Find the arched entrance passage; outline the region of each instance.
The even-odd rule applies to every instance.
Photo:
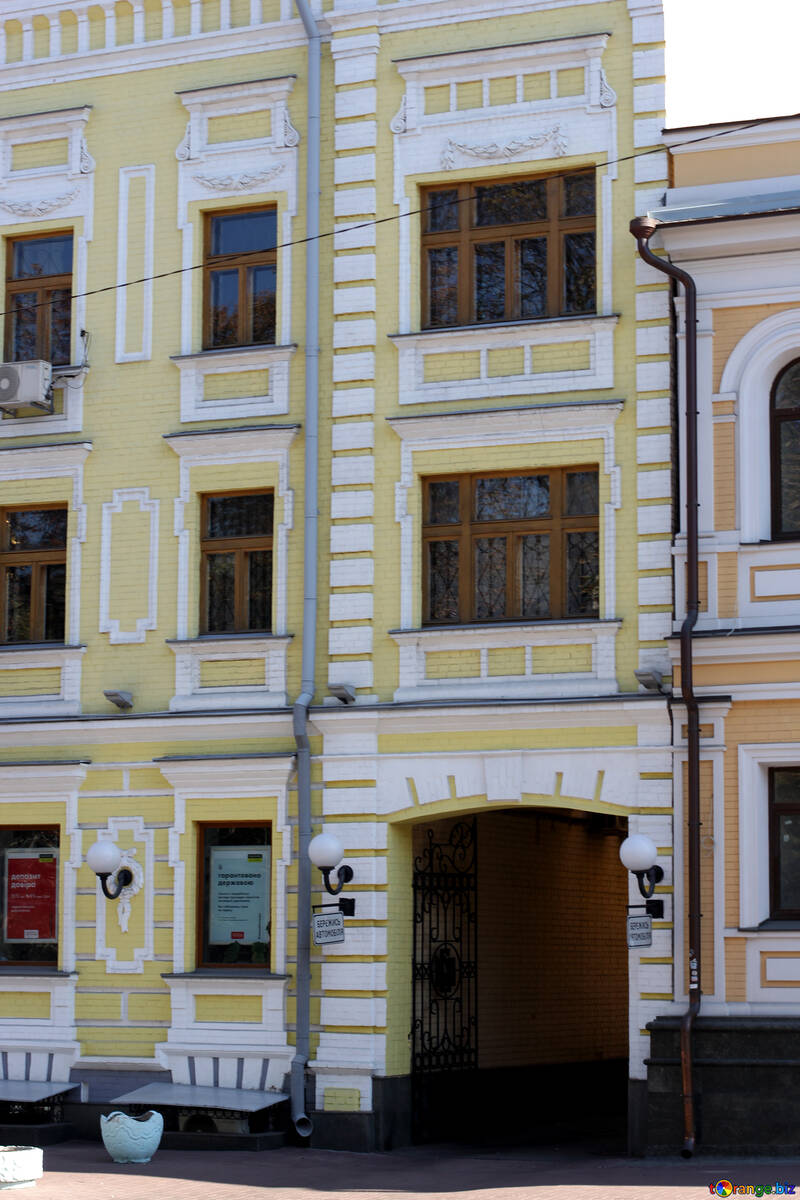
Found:
[[[532,1141],[615,1137],[624,1143],[628,1052],[628,979],[624,920],[628,882],[617,855],[624,822],[608,815],[554,808],[517,808],[448,817],[415,825],[413,832],[414,918],[412,1056],[412,1109],[415,1140]]]

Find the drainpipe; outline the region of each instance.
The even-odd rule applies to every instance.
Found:
[[[698,478],[696,284],[691,276],[665,259],[655,256],[647,244],[660,223],[651,217],[637,217],[630,223],[630,231],[637,241],[638,252],[645,262],[683,284],[685,294],[686,498],[687,561],[686,616],[680,630],[681,694],[687,711],[688,731],[688,813],[689,953],[689,1005],[681,1024],[680,1051],[684,1124],[683,1157],[692,1157],[696,1142],[696,1120],[692,1068],[692,1035],[694,1022],[701,1006],[701,979],[700,780],[699,711],[693,687],[692,631],[698,616]]]
[[[314,1126],[305,1111],[305,1073],[310,1051],[310,987],[311,865],[307,850],[311,837],[311,811],[310,744],[307,730],[308,712],[315,690],[316,626],[317,622],[318,468],[319,292],[320,132],[321,90],[321,35],[307,0],[294,0],[308,38],[307,136],[306,153],[306,272],[304,520],[304,583],[301,690],[293,706],[293,730],[297,751],[298,832],[297,930],[296,951],[296,1045],[291,1067],[291,1115],[297,1134],[308,1138]]]

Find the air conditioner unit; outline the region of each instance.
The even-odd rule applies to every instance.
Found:
[[[52,412],[52,394],[51,390],[52,368],[50,363],[42,360],[33,360],[25,362],[0,364],[0,410],[8,414],[13,414],[21,408],[33,407]]]

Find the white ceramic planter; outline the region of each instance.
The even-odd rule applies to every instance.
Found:
[[[0,1146],[0,1190],[11,1188],[31,1187],[43,1175],[43,1152],[41,1148],[24,1146]]]
[[[152,1110],[140,1117],[134,1117],[119,1111],[100,1116],[102,1138],[107,1151],[114,1161],[120,1163],[144,1163],[149,1161],[159,1145],[163,1131],[163,1118],[161,1114]]]

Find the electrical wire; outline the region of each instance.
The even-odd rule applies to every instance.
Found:
[[[238,263],[251,256],[290,248],[306,244],[310,241],[333,237],[340,232],[352,232],[423,214],[443,206],[430,205],[345,226],[342,230],[332,229],[311,237],[303,237],[271,246],[235,254],[214,256],[213,264],[206,262],[193,264],[118,283],[107,285],[71,295],[70,300],[83,299],[146,283],[153,282],[208,268],[212,264],[215,269],[234,259]],[[735,133],[746,131],[775,120],[775,117],[766,117],[677,143],[675,149]],[[594,164],[595,171],[654,154],[664,152],[664,147],[655,147],[648,150],[636,152]],[[593,168],[591,163],[583,167],[577,166],[558,174],[548,174],[547,179],[561,179]],[[52,305],[52,301],[45,300],[25,307],[28,311]],[[447,203],[447,207],[471,201],[473,197],[467,196]],[[0,317],[14,315],[14,310],[0,311]],[[800,112],[780,119],[790,120],[800,118]],[[33,276],[32,285],[36,282]]]

